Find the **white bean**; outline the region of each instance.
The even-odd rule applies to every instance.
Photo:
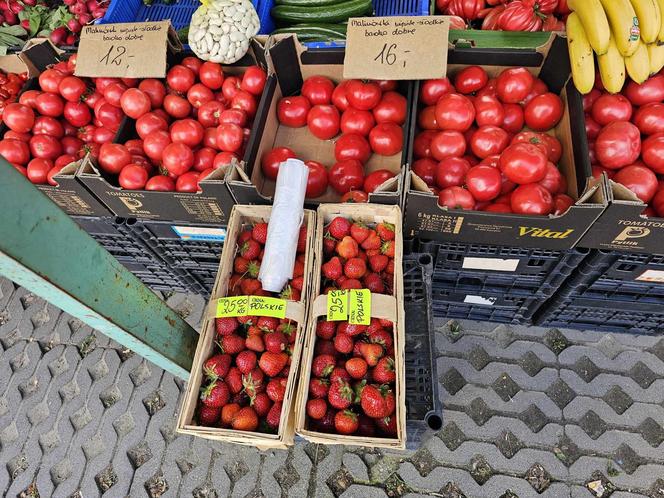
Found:
[[[225,35],[220,38],[219,42],[220,48],[220,52],[224,52],[225,53],[228,49],[229,44],[230,40],[228,35]]]

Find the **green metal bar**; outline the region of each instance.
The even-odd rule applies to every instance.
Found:
[[[10,165],[0,157],[0,249],[0,273],[50,302],[171,373],[186,380],[189,375],[198,338],[197,332],[86,233],[56,205]]]

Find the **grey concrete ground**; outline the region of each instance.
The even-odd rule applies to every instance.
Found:
[[[444,408],[442,429],[414,452],[397,453],[299,442],[291,450],[265,452],[176,435],[173,429],[183,383],[10,282],[0,278],[0,495],[11,497],[125,497],[165,496],[222,497],[338,496],[370,498],[387,496],[486,497],[664,497],[664,338],[625,336],[472,323],[436,323],[437,362]],[[194,323],[199,320],[203,303],[197,297],[173,296],[168,302]]]

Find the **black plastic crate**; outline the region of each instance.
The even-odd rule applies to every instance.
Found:
[[[422,441],[442,427],[442,405],[439,395],[436,368],[435,345],[431,313],[431,281],[432,261],[429,255],[412,254],[404,257],[404,304],[406,320],[405,366],[406,392],[407,446],[415,450]]]
[[[488,296],[443,294],[442,300],[440,290],[433,288],[433,312],[435,318],[460,319],[526,325],[532,323],[532,317],[546,301],[545,297],[526,298],[520,297]]]

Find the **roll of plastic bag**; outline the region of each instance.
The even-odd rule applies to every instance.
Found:
[[[258,277],[263,289],[269,292],[280,292],[293,274],[299,234],[304,215],[303,209],[309,169],[303,162],[297,159],[289,159],[280,164],[277,178],[274,198],[264,253]]]

